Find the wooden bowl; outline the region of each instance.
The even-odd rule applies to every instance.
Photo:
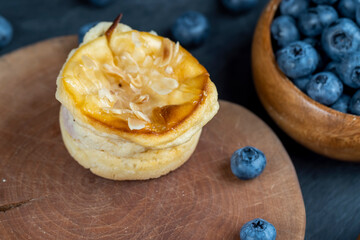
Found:
[[[276,61],[271,42],[270,26],[281,0],[271,0],[263,12],[260,18],[255,31],[252,47],[252,71],[256,90],[263,105],[269,114],[280,127],[289,135],[298,142],[313,151],[331,158],[347,161],[360,161],[360,117],[354,115],[341,113],[332,109],[313,100],[295,86],[281,71],[278,67]]]

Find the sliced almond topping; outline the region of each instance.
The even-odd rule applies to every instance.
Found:
[[[149,95],[147,94],[143,95],[141,95],[136,98],[135,103],[143,103],[148,101],[149,99]]]
[[[111,65],[105,63],[104,65],[103,63],[103,68],[106,72],[120,76],[123,80],[127,81],[125,73],[119,68],[115,66],[111,66]]]
[[[175,64],[178,65],[181,61],[183,57],[183,55],[181,54],[179,54],[176,60]]]
[[[177,41],[175,45],[174,53],[174,57],[175,56],[178,54],[180,45],[178,41]]]
[[[105,98],[109,100],[110,102],[114,102],[115,100],[109,89],[105,88],[103,88],[99,90],[98,93],[98,94],[101,99]]]
[[[139,130],[144,128],[146,124],[146,122],[135,118],[128,118],[128,125],[131,131],[132,130]]]
[[[160,80],[156,81],[153,82],[150,87],[154,91],[158,94],[161,95],[166,95],[170,93],[179,86],[179,84],[176,79],[168,78],[165,77]]]
[[[95,61],[89,57],[85,55],[82,55],[82,61],[85,67],[88,68],[93,69],[97,69],[97,65]]]
[[[136,94],[138,94],[142,91],[141,90],[137,88],[132,84],[130,82],[130,86],[129,84],[131,90]]]
[[[146,57],[143,63],[141,64],[145,67],[152,67],[153,63],[153,61],[151,57],[150,56],[146,56]]]
[[[150,120],[145,114],[141,112],[139,106],[138,106],[135,104],[131,102],[130,101],[130,105],[129,103],[130,108],[139,119],[142,119],[148,122],[150,122]]]
[[[140,48],[142,44],[139,38],[140,36],[138,32],[132,32],[132,41],[135,45],[135,46],[139,48],[139,46]]]
[[[108,108],[104,108],[104,110],[110,111],[110,112],[121,115],[124,114],[133,114],[133,111],[132,111],[128,109],[118,109]]]
[[[131,110],[134,111],[139,111],[139,107],[135,104],[132,102],[130,102],[129,105]]]
[[[156,58],[153,63],[155,65],[159,65],[160,61],[161,63],[161,58]]]
[[[156,32],[153,30],[152,29],[149,33],[153,35],[158,36],[157,32]]]
[[[143,85],[141,80],[140,75],[135,76],[137,77],[131,79],[131,84],[137,88],[141,88]]]
[[[148,118],[149,117],[140,111],[134,111],[134,114],[140,119],[145,120],[145,121],[150,123],[152,121]]]
[[[170,74],[174,73],[173,70],[174,69],[170,66],[168,66],[165,68],[165,72],[168,74]]]
[[[126,58],[123,60],[127,59],[131,61],[136,67],[137,68],[137,72],[141,71],[140,70],[139,66],[137,62],[135,60],[130,54],[131,53],[125,52],[123,56],[122,55],[122,59],[124,57]]]
[[[168,38],[164,38],[162,42],[162,61],[160,65],[159,65],[160,67],[167,66],[170,62],[172,58],[173,54],[173,50],[172,43]]]

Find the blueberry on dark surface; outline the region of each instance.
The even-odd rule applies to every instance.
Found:
[[[267,221],[260,218],[256,218],[248,222],[243,225],[240,231],[240,240],[275,240],[276,238],[276,230],[274,226],[270,223]]]
[[[331,5],[335,3],[336,2],[338,1],[336,0],[312,0],[313,3],[314,1],[314,3],[319,5],[324,4]]]
[[[104,7],[108,5],[114,1],[112,0],[88,0],[88,2],[94,6],[99,7]]]
[[[280,50],[276,52],[278,66],[283,72],[287,76],[294,79],[299,78],[310,75],[315,71],[319,62],[319,56],[316,50],[309,44],[301,41],[297,41],[290,44]]]
[[[340,63],[333,61],[329,63],[328,63],[324,70],[324,71],[331,72],[335,74],[337,74],[337,69],[336,71],[337,65]]]
[[[197,46],[203,43],[209,35],[210,27],[209,23],[206,17],[202,14],[198,12],[194,11],[188,11],[183,14],[177,18],[171,29],[174,39],[184,46],[189,47]]]
[[[80,27],[78,34],[78,39],[79,43],[82,43],[84,37],[87,32],[92,28],[100,22],[97,22],[99,21],[95,22],[88,23]]]
[[[349,104],[349,112],[356,115],[360,115],[360,90],[358,90],[352,97]]]
[[[331,108],[332,108],[338,111],[345,113],[347,113],[349,105],[350,99],[351,99],[349,95],[344,94],[342,95],[341,95],[339,99],[332,105],[331,104]]]
[[[306,89],[306,87],[308,83],[309,82],[311,77],[309,76],[301,78],[293,79],[293,82],[300,90],[305,91]]]
[[[360,52],[355,52],[351,54],[350,54],[343,59],[337,66],[336,70],[338,75],[345,85],[346,85],[352,88],[360,88]]]
[[[253,147],[248,146],[237,150],[234,152],[231,158],[231,169],[234,175],[243,180],[247,180],[252,179],[260,175],[263,171],[266,165],[266,158],[263,152]]]
[[[321,72],[316,74],[312,77],[307,85],[306,91],[309,96],[316,101],[325,105],[331,105],[337,101],[341,95],[343,91],[343,85],[336,75],[330,72]]]
[[[232,12],[236,13],[245,12],[250,10],[255,7],[258,3],[258,0],[221,0],[222,3],[225,8]]]
[[[338,15],[336,11],[333,7],[325,5],[320,5],[314,8],[311,8],[307,11],[302,13],[299,17],[298,26],[299,26],[299,30],[305,35],[311,37],[313,37],[321,34],[324,28],[334,22],[338,19]]]
[[[11,42],[13,35],[13,30],[12,26],[8,20],[2,16],[0,14],[0,48],[2,48],[9,44]]]
[[[360,4],[360,0],[340,0],[338,6],[338,10],[341,16],[348,18],[355,19],[356,9],[356,7]]]
[[[324,30],[321,37],[322,46],[327,55],[333,60],[338,61],[345,56],[350,53],[354,52],[358,50],[360,46],[360,30],[358,26],[350,19],[342,18],[333,23],[326,28]]]
[[[309,2],[308,0],[282,0],[279,6],[281,14],[284,15],[288,15],[293,17],[296,18],[303,12],[308,8]]]
[[[292,42],[296,41],[300,39],[300,35],[298,30],[296,26],[295,20],[292,17],[288,16],[279,16],[274,19],[271,25],[271,30],[272,36],[276,41],[278,46],[283,47],[287,45]]]

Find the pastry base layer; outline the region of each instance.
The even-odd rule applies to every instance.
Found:
[[[112,155],[105,151],[102,151],[97,149],[85,148],[80,143],[81,139],[75,139],[66,131],[61,114],[60,115],[60,127],[64,143],[71,156],[81,165],[97,175],[108,179],[117,180],[143,180],[160,177],[179,167],[187,161],[195,150],[201,134],[201,130],[192,136],[189,141],[177,146],[163,149],[147,149],[143,152],[137,153],[132,156],[126,157],[121,157]]]

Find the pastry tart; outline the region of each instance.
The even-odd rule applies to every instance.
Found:
[[[211,81],[207,71],[192,55],[179,45],[166,38],[158,36],[153,32],[140,32],[116,21],[99,23],[85,35],[83,43],[77,48],[71,51],[57,78],[56,99],[61,102],[60,117],[60,127],[64,143],[71,156],[84,167],[89,169],[95,174],[109,179],[120,180],[139,180],[159,177],[181,166],[192,154],[198,142],[202,127],[213,118],[219,108],[216,87]]]

